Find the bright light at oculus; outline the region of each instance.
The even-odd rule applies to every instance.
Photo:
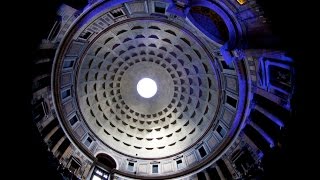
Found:
[[[150,98],[154,96],[156,94],[157,90],[157,86],[154,80],[153,80],[149,78],[144,78],[140,80],[137,85],[137,90],[140,96],[144,97],[145,98]]]

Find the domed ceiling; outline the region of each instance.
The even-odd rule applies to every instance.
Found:
[[[186,29],[179,28],[164,22],[152,20],[134,20],[103,32],[95,39],[87,50],[81,62],[77,83],[77,95],[80,108],[86,122],[99,139],[108,146],[125,154],[146,158],[158,158],[176,154],[186,149],[201,138],[216,120],[217,112],[219,108],[221,88],[219,75],[212,63],[213,59],[206,48],[200,45],[201,42]],[[155,81],[158,87],[157,93],[152,98],[145,98],[139,95],[136,87],[141,78],[149,78]]]
[[[211,158],[217,157],[233,139],[239,127],[242,116],[236,116],[237,111],[244,111],[245,102],[240,100],[239,93],[245,94],[244,87],[239,86],[237,75],[243,74],[242,69],[232,65],[227,70],[223,70],[222,65],[223,58],[219,51],[221,45],[208,38],[188,20],[180,17],[171,15],[163,16],[146,13],[137,15],[133,13],[129,17],[124,7],[109,9],[104,6],[111,7],[102,3],[81,15],[68,31],[58,49],[53,69],[53,91],[55,95],[55,102],[60,120],[74,143],[93,156],[99,151],[109,154],[119,162],[129,158],[138,159],[145,162],[157,160],[166,162],[176,157],[186,157],[191,168],[197,160],[195,151],[202,147]],[[153,97],[144,98],[137,92],[137,83],[144,78],[151,78],[156,84],[157,90]],[[74,118],[80,121],[80,125],[74,126]],[[87,146],[88,137],[90,137],[89,144],[93,141],[94,145]]]

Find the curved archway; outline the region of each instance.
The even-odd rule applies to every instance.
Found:
[[[198,29],[203,33],[216,42],[220,44],[222,44],[228,41],[229,39],[229,34],[227,26],[224,20],[214,11],[204,6],[194,6],[190,8],[189,15],[189,20],[194,24],[195,24]]]
[[[203,32],[207,32],[203,27],[201,30],[201,25],[197,23],[195,19],[193,18],[191,14],[194,8],[200,7],[205,8],[211,11],[212,12],[214,12],[214,16],[216,17],[216,20],[222,20],[227,29],[228,35],[227,41],[222,41],[221,39],[217,38],[208,32],[208,33],[203,33],[206,35],[212,39],[212,40],[221,45],[225,45],[225,48],[229,49],[235,46],[240,39],[242,35],[242,30],[240,24],[239,24],[235,21],[235,17],[231,16],[232,12],[228,12],[228,9],[224,7],[221,7],[221,5],[213,2],[205,1],[197,1],[190,4],[190,8],[187,13],[187,17],[192,24],[195,24],[196,27],[200,27],[200,29],[199,30]]]
[[[97,162],[100,163],[105,166],[111,169],[116,169],[117,167],[116,161],[110,156],[106,154],[102,153],[98,153],[100,154],[97,154],[96,159],[97,157]]]

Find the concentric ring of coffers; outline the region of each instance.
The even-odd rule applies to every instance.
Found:
[[[114,157],[117,163],[124,161],[135,160],[137,169],[136,173],[145,176],[153,175],[147,170],[143,172],[144,167],[155,161],[163,167],[162,174],[171,174],[189,169],[196,166],[204,166],[203,161],[210,157],[217,157],[227,145],[225,141],[231,142],[227,134],[234,134],[239,123],[233,124],[234,119],[240,119],[236,115],[239,105],[239,88],[236,68],[223,69],[221,63],[223,59],[216,44],[209,40],[199,31],[182,18],[176,17],[163,18],[146,13],[141,16],[130,16],[123,10],[126,6],[116,6],[126,15],[118,17],[113,16],[114,9],[102,9],[102,3],[80,16],[75,24],[70,29],[61,44],[55,60],[53,71],[54,77],[53,81],[54,101],[58,111],[58,117],[73,142],[83,151],[93,156],[102,152]],[[152,77],[158,85],[158,90],[154,98],[147,99],[137,96],[136,86],[139,80],[144,77]],[[164,171],[165,167],[174,165],[179,159],[185,164],[181,169],[174,168],[169,171]],[[119,172],[131,173],[126,166],[118,166]],[[99,14],[93,18],[92,14]]]
[[[214,122],[219,98],[218,77],[209,57],[195,39],[187,34],[182,30],[163,22],[158,22],[154,20],[135,20],[118,26],[103,33],[92,43],[83,56],[78,76],[77,89],[80,109],[88,125],[101,141],[119,151],[132,156],[136,154],[143,158],[159,158],[182,152],[200,138],[206,131],[210,124]],[[150,99],[146,99],[137,95],[136,86],[139,80],[145,77],[149,77],[155,80],[160,87],[156,96]]]

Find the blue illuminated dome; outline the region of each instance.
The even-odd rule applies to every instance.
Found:
[[[203,0],[191,1],[179,0],[175,1],[143,0],[110,0],[108,1],[91,1],[83,8],[74,8],[68,5],[61,5],[57,12],[57,19],[49,33],[40,45],[34,65],[33,96],[32,102],[33,120],[47,148],[60,164],[58,169],[68,169],[70,173],[80,179],[207,179],[234,179],[259,178],[265,173],[261,163],[264,158],[284,147],[284,139],[291,114],[295,72],[292,59],[283,50],[279,50],[271,37],[272,33],[269,22],[255,0],[221,1]],[[264,48],[268,42],[268,48]]]

